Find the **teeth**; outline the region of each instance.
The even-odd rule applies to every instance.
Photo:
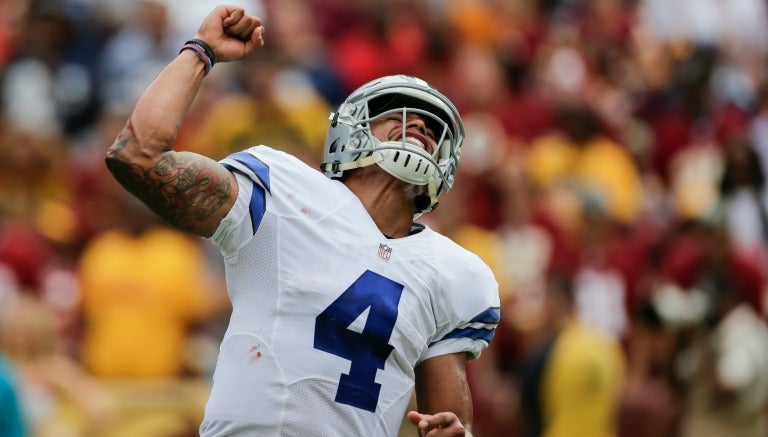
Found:
[[[422,142],[415,138],[410,137],[406,137],[405,142],[412,145],[416,146],[422,149],[425,149],[425,145]]]

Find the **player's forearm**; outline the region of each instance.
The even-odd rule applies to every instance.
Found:
[[[124,130],[109,150],[108,157],[120,153],[123,160],[127,159],[143,167],[155,161],[161,153],[171,150],[178,134],[179,129],[192,103],[200,88],[205,72],[205,64],[189,49],[180,53],[157,77],[145,91],[138,101]]]
[[[191,105],[201,86],[205,73],[205,64],[190,50],[184,50],[166,67],[150,85],[138,101],[130,119],[133,127],[133,132],[137,143],[149,149],[147,152],[164,151],[170,150],[174,143],[180,127],[189,110]]]

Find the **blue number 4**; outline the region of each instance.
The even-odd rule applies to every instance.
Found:
[[[378,402],[381,385],[375,382],[377,369],[384,369],[385,363],[393,348],[388,342],[391,336],[397,318],[399,301],[403,290],[403,285],[370,271],[366,271],[316,318],[314,342],[314,348],[324,351],[351,361],[349,374],[341,374],[335,401],[369,411],[374,412]],[[368,314],[365,325],[361,332],[350,329],[350,325],[367,310]]]

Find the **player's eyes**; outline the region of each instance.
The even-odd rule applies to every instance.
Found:
[[[425,123],[426,127],[426,133],[429,138],[436,141],[437,140],[437,136],[436,132],[441,131],[441,127],[439,125],[438,127],[436,123],[430,121],[426,121]]]
[[[441,127],[434,122],[425,117],[426,136],[435,141],[437,141],[437,137],[436,133]],[[398,113],[394,113],[382,117],[380,120],[383,121],[394,121],[399,123],[403,123],[403,118],[402,114]]]

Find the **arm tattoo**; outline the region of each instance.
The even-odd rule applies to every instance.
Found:
[[[110,171],[123,187],[141,200],[159,216],[171,224],[183,230],[190,231],[195,229],[195,225],[206,221],[228,200],[232,193],[232,187],[224,169],[219,170],[209,158],[187,153],[164,152],[152,168],[143,168],[137,164],[127,161],[121,157],[120,153],[133,138],[124,130],[110,148],[107,155],[107,165]]]

